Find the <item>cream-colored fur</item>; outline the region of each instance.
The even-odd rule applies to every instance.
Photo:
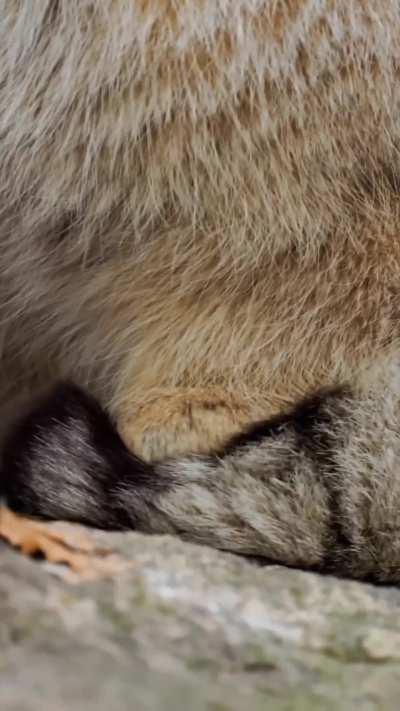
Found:
[[[190,451],[207,451],[251,421],[274,413],[320,386],[351,379],[361,383],[398,349],[400,272],[399,203],[400,7],[396,0],[48,0],[37,3],[0,0],[0,342],[2,353],[2,399],[9,409],[14,393],[33,390],[62,375],[88,386],[114,416],[127,443],[150,458]]]

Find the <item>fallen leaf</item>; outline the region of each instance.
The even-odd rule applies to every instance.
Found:
[[[0,537],[18,549],[26,556],[41,556],[50,563],[67,566],[74,573],[77,580],[94,580],[99,578],[112,576],[132,566],[132,562],[126,560],[109,550],[96,548],[94,542],[89,538],[76,531],[70,526],[62,531],[57,531],[54,525],[36,521],[16,514],[4,506],[0,506]]]

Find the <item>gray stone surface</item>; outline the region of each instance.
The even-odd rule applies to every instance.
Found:
[[[2,544],[0,550],[0,711],[102,711],[133,709],[137,711],[261,711],[362,709],[366,711],[400,709],[400,590],[379,588],[272,566],[265,568],[232,556],[165,537],[147,537],[137,534],[108,534],[93,532],[98,545],[111,547],[133,563],[130,568],[109,579],[75,584],[67,581],[62,567],[29,560]]]

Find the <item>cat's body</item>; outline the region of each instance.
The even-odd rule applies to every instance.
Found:
[[[141,461],[146,481],[160,480],[167,485],[135,486],[135,477],[128,477],[131,496],[115,471],[110,480],[125,497],[120,525],[136,525],[147,530],[169,530],[225,548],[295,564],[384,580],[400,580],[400,493],[400,447],[397,381],[400,322],[400,156],[400,10],[397,0],[281,0],[125,0],[41,2],[39,7],[5,0],[0,3],[0,337],[3,356],[1,390],[7,421],[19,410],[17,394],[32,393],[61,376],[89,388],[112,417],[129,448],[148,461],[173,459],[154,468]],[[75,485],[65,481],[47,497],[44,482],[13,503],[29,513],[75,518],[106,526],[117,524],[115,513],[95,502],[95,469],[82,452],[82,471],[89,466],[95,515],[81,510],[71,495]],[[52,452],[68,449],[54,444],[54,401],[60,405],[59,419],[78,394],[66,388],[64,407],[56,391],[49,421],[40,420],[41,453],[17,440],[24,466],[13,463],[12,447],[7,447],[3,477],[7,493],[40,457],[57,474]],[[227,442],[254,423],[287,411],[290,405],[296,409],[279,425],[268,423],[244,446]],[[81,404],[74,437],[87,451],[101,440],[87,433],[97,426]],[[298,403],[323,388],[333,388],[310,408]],[[205,459],[181,459],[202,452]],[[147,504],[152,491],[158,503]]]

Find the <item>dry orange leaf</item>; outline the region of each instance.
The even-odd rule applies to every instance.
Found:
[[[50,563],[67,565],[80,579],[91,580],[112,575],[130,567],[133,564],[110,551],[96,548],[93,541],[74,530],[72,526],[61,532],[54,529],[54,525],[36,521],[16,514],[4,506],[0,506],[0,536],[14,547],[19,548],[24,555],[31,556],[40,555]]]

